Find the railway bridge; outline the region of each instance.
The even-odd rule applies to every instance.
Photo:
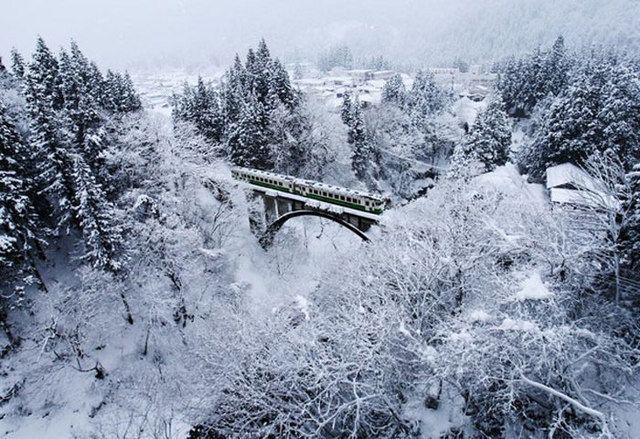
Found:
[[[364,241],[368,240],[366,233],[371,226],[378,223],[385,204],[384,198],[362,192],[325,184],[267,172],[244,168],[234,168],[231,173],[235,179],[242,182],[255,195],[261,198],[264,204],[264,217],[266,228],[259,240],[264,249],[270,247],[277,233],[286,222],[294,218],[306,216],[313,216],[328,219],[346,228],[358,236]]]

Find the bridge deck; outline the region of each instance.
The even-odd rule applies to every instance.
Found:
[[[380,222],[380,215],[375,214],[334,204],[313,199],[270,188],[266,188],[243,181],[241,183],[249,187],[254,190],[264,193],[269,196],[298,201],[305,203],[309,208],[321,210],[340,214],[342,213],[367,219],[376,222]]]

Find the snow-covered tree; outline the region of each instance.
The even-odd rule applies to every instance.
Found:
[[[447,93],[436,83],[434,75],[430,72],[421,70],[417,72],[411,89],[408,93],[407,100],[407,104],[417,119],[423,119],[440,111],[445,107],[448,99]]]
[[[130,77],[127,72],[125,75],[108,70],[105,76],[103,85],[104,89],[103,95],[103,107],[109,111],[116,113],[121,113],[134,112],[140,110],[142,106],[141,102]]]
[[[456,147],[451,162],[451,175],[461,176],[469,172],[475,163],[482,163],[485,171],[491,171],[497,167],[503,165],[507,162],[511,143],[511,127],[502,102],[499,98],[490,102],[486,109],[476,119],[465,142]]]
[[[374,167],[375,156],[373,148],[367,137],[363,114],[362,106],[357,95],[352,98],[345,95],[343,106],[343,121],[346,120],[348,129],[347,136],[347,142],[353,150],[352,161],[352,169],[359,180],[364,181],[368,181],[371,177],[371,173]]]
[[[640,76],[625,64],[613,64],[610,59],[596,57],[589,60],[571,80],[571,86],[552,102],[538,130],[535,138],[525,155],[528,162],[525,166],[535,178],[541,178],[547,166],[567,162],[581,164],[594,153],[603,153],[607,150],[613,151],[629,169],[640,155],[640,140],[637,134],[640,121],[637,110],[640,91]]]
[[[50,99],[29,72],[27,77],[26,86],[27,109],[30,117],[30,125],[29,142],[32,146],[37,170],[37,186],[57,208],[54,221],[60,226],[67,227],[70,217],[70,210],[73,193],[72,160],[69,150],[69,142],[65,135],[60,131],[61,124]]]
[[[300,155],[296,150],[302,146],[300,140],[307,126],[301,114],[301,100],[299,94],[292,86],[287,72],[279,60],[272,58],[264,38],[255,50],[249,49],[244,65],[237,54],[232,66],[226,72],[219,91],[207,86],[200,80],[195,87],[185,85],[183,93],[173,97],[173,114],[176,119],[193,123],[198,131],[214,144],[223,144],[228,156],[233,163],[246,166],[258,166],[262,169],[273,169],[275,162],[279,163],[279,169],[290,169]]]
[[[178,96],[174,96],[174,100],[173,116],[178,120],[193,123],[196,128],[201,134],[214,143],[220,142],[225,128],[220,99],[216,90],[205,84],[202,78],[198,78],[197,85],[192,88],[185,83],[183,94]]]
[[[86,248],[83,257],[93,266],[115,272],[121,268],[118,251],[122,243],[121,230],[116,224],[116,218],[113,207],[107,200],[101,188],[88,165],[81,156],[76,154],[73,158],[73,167],[74,189],[73,211],[83,235],[83,241]]]
[[[2,283],[6,285],[11,282],[26,283],[32,283],[33,266],[39,244],[39,240],[44,234],[40,229],[31,197],[35,189],[31,176],[31,165],[26,146],[4,106],[0,104],[0,270],[2,274]]]
[[[394,104],[398,106],[404,106],[407,96],[406,89],[404,83],[400,74],[396,74],[385,82],[382,92],[382,102]]]
[[[269,149],[268,114],[265,108],[258,100],[252,92],[243,103],[238,120],[233,132],[229,134],[228,146],[231,162],[239,166],[243,166],[266,170],[272,169],[272,163]]]
[[[629,195],[628,199],[624,201],[624,210],[628,212],[628,217],[627,226],[623,238],[625,243],[624,248],[624,267],[637,273],[640,268],[640,162],[631,168],[633,169],[626,175],[625,179],[628,183],[629,187]]]
[[[23,78],[25,74],[26,69],[24,60],[21,54],[14,48],[13,48],[11,52],[11,70],[14,76],[18,78]]]
[[[498,66],[499,76],[497,87],[502,96],[509,114],[519,117],[528,116],[536,105],[548,95],[556,96],[565,90],[568,84],[570,71],[574,60],[566,51],[563,37],[559,36],[549,51],[543,51],[538,49],[528,56],[518,59],[512,57],[507,59]]]

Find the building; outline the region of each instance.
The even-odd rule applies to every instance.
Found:
[[[546,187],[548,191],[551,202],[555,204],[578,206],[593,206],[596,201],[590,194],[597,196],[600,194],[592,177],[583,170],[571,163],[565,163],[549,167],[546,171]]]

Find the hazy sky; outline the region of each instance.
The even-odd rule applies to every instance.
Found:
[[[494,57],[547,44],[562,32],[571,43],[584,44],[602,40],[607,43],[637,47],[640,9],[638,0],[0,0],[0,53],[6,56],[13,45],[26,54],[31,51],[36,35],[41,34],[54,49],[74,38],[90,57],[107,66],[126,67],[167,63],[189,65],[226,64],[235,51],[241,52],[264,36],[277,55],[291,59],[297,56],[313,58],[316,52],[333,44],[347,43],[358,53],[377,54],[418,63],[438,63],[459,55],[468,58]]]

